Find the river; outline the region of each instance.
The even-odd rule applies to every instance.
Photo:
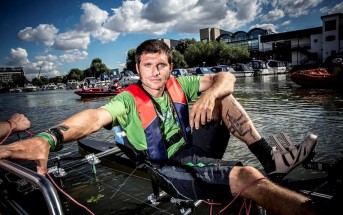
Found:
[[[315,160],[321,162],[332,163],[343,156],[343,93],[334,89],[307,89],[301,88],[292,82],[288,74],[281,74],[255,77],[237,78],[234,95],[246,110],[260,134],[268,140],[269,136],[283,132],[287,133],[297,145],[310,133],[315,133],[318,137]],[[32,124],[30,131],[35,134],[48,128],[65,119],[75,113],[88,108],[96,108],[105,104],[111,97],[88,99],[82,99],[71,90],[50,90],[52,91],[29,92],[6,94],[0,94],[0,118],[5,119],[16,112],[23,113],[29,118]],[[106,168],[98,167],[98,173],[103,179],[99,180],[104,184],[94,186],[92,191],[84,189],[85,185],[94,185],[94,177],[85,177],[89,171],[89,167],[83,167],[70,172],[71,177],[79,182],[73,182],[72,188],[67,189],[69,194],[73,196],[81,202],[92,197],[102,199],[90,206],[97,214],[109,214],[114,213],[110,207],[114,191],[109,188],[103,188],[115,179],[112,172]],[[233,137],[223,158],[231,160],[240,160],[245,164],[252,165],[260,169],[260,164],[243,143]],[[299,167],[288,176],[302,178],[315,177],[318,173]],[[113,140],[111,132],[104,129],[90,136],[95,139],[104,140]],[[79,151],[76,143],[66,144],[62,153]],[[69,204],[65,210],[71,214],[82,213]],[[17,140],[17,136],[11,135],[8,141]],[[21,138],[25,138],[28,134],[20,133]],[[127,191],[126,194],[130,195],[136,191]],[[137,181],[133,186],[142,183]],[[84,176],[81,181],[80,175]]]

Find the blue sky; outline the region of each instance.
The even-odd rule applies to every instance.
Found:
[[[37,76],[39,70],[48,77],[67,74],[72,68],[87,69],[94,58],[100,58],[110,69],[117,68],[121,69],[125,66],[126,52],[140,44],[144,40],[154,38],[165,38],[174,39],[193,38],[199,41],[199,28],[215,27],[234,32],[239,30],[246,31],[255,27],[268,28],[275,32],[283,32],[322,26],[321,15],[343,12],[343,2],[339,0],[219,0],[129,0],[125,1],[115,0],[92,0],[88,1],[76,0],[13,0],[1,2],[0,13],[1,42],[0,57],[0,66],[22,66],[29,80]]]

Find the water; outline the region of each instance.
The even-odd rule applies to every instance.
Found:
[[[310,133],[318,135],[319,139],[316,149],[315,161],[332,163],[343,156],[343,93],[333,89],[303,89],[294,84],[290,79],[289,74],[242,78],[237,79],[234,95],[245,108],[261,135],[267,139],[271,135],[286,132],[297,145]],[[127,182],[127,176],[120,172],[115,172],[107,165],[98,165],[96,178],[91,173],[91,168],[87,165],[76,169],[68,170],[68,178],[64,182],[66,191],[79,201],[83,202],[97,214],[130,214],[127,210],[122,211],[122,207],[128,208],[134,206],[139,206],[151,189],[149,182],[142,179],[131,178],[130,186],[121,186]],[[88,108],[96,108],[105,104],[111,98],[107,97],[84,100],[70,90],[53,90],[49,91],[7,94],[0,94],[0,118],[4,119],[16,112],[24,113],[31,121],[32,125],[30,131],[35,134],[44,130],[54,125],[75,113]],[[260,164],[244,144],[235,138],[231,138],[228,149],[225,154],[225,159],[233,160],[240,160],[245,164],[249,164],[261,169]],[[299,178],[315,177],[321,173],[308,170],[298,167],[288,176]],[[83,209],[79,209],[71,202],[63,198],[66,214],[87,214]],[[100,140],[112,140],[111,132],[104,129],[90,136]],[[79,155],[79,150],[75,142],[67,145],[61,153],[71,152],[75,155]],[[169,213],[169,206],[165,205],[163,213]],[[8,141],[16,140],[18,136],[12,135]],[[145,214],[151,214],[153,209],[146,209]],[[116,204],[122,204],[120,209],[114,209]],[[21,133],[21,137],[25,138],[25,134]],[[119,190],[119,186],[126,187]]]

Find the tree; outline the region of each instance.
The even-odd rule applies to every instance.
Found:
[[[248,57],[249,59],[249,54],[248,50],[244,47],[235,46],[231,46],[225,43],[214,41],[209,42],[197,42],[193,45],[189,46],[184,55],[185,59],[189,66],[193,67],[200,66],[212,66],[222,64],[228,64],[238,62],[245,62]]]
[[[77,81],[80,81],[84,79],[84,77],[83,73],[80,69],[76,68],[72,68],[74,69],[71,69],[67,75],[65,76],[67,76],[67,80],[71,80],[73,79]]]
[[[178,51],[177,50],[173,50],[172,52],[173,60],[172,59],[174,66],[174,68],[186,68],[188,67],[183,55]]]
[[[12,74],[13,83],[16,88],[16,86],[19,87],[23,87],[26,82],[28,82],[28,81],[25,75],[21,74],[14,74],[13,76]]]
[[[126,61],[126,69],[129,70],[133,71],[133,72],[137,73],[136,70],[135,66],[136,62],[135,57],[136,49],[132,49],[128,51]]]
[[[106,74],[110,75],[110,71],[104,63],[101,62],[103,61],[99,58],[96,58],[92,60],[89,70],[85,71],[84,77],[92,77],[99,78],[102,73],[108,73]],[[89,74],[89,71],[90,71],[91,74]]]
[[[179,51],[182,55],[183,55],[188,48],[189,47],[197,42],[194,38],[191,39],[187,38],[185,39],[183,39],[179,40],[175,47],[175,50]]]

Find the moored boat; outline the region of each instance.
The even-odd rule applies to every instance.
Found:
[[[118,83],[117,85],[113,84],[114,85],[104,86],[100,85],[94,77],[87,77],[83,80],[82,85],[82,89],[80,89],[73,92],[78,95],[82,98],[101,97],[108,96],[112,96],[116,95],[124,90],[124,88],[118,87]]]
[[[285,65],[284,61],[274,60],[268,60],[266,63],[267,67],[270,72],[270,73],[275,74],[282,74],[287,72],[287,69]]]
[[[90,88],[88,89],[81,89],[74,91],[74,93],[80,96],[82,97],[80,98],[100,97],[108,96],[112,96],[116,95],[122,91],[124,90],[122,89],[114,89],[96,88]]]
[[[248,65],[252,68],[254,72],[254,76],[264,75],[268,75],[275,74],[270,70],[268,69],[265,61],[261,60],[252,60]]]
[[[33,92],[37,91],[37,87],[31,84],[32,83],[28,83],[24,85],[23,91],[28,92]]]
[[[67,81],[66,85],[66,89],[79,89],[79,85],[80,85],[76,80],[72,79],[71,79]]]
[[[342,88],[343,79],[342,78],[329,73],[326,68],[316,68],[318,69],[299,70],[292,73],[290,77],[293,82],[303,87],[310,88]]]

